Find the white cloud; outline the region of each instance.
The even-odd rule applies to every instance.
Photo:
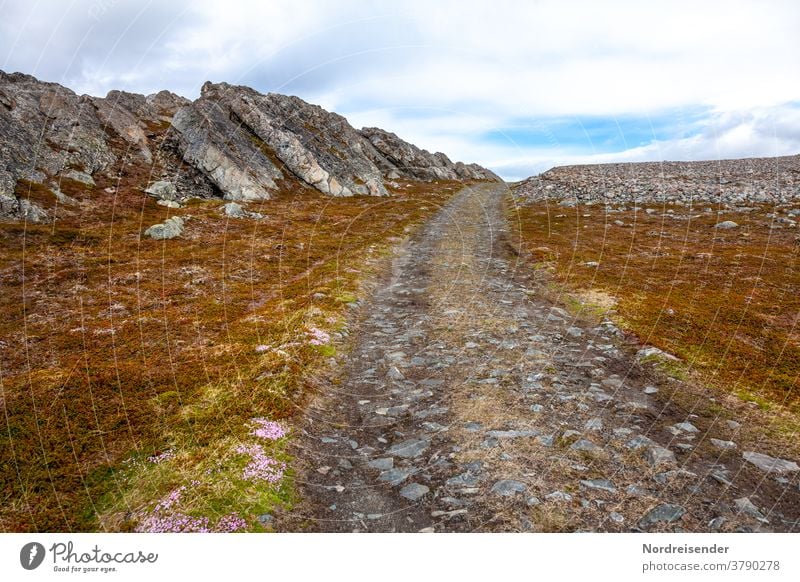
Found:
[[[443,150],[451,156],[502,168],[540,167],[543,159],[583,159],[586,153],[553,144],[519,147],[482,139],[491,129],[507,127],[521,119],[547,127],[552,119],[568,116],[660,115],[690,107],[710,112],[696,134],[632,147],[620,154],[598,150],[596,156],[706,156],[722,152],[740,155],[783,153],[797,147],[797,111],[783,104],[800,101],[800,4],[794,1],[562,2],[418,0],[406,1],[243,1],[197,0],[191,4],[103,0],[70,3],[48,0],[26,4],[20,0],[5,4],[0,30],[0,62],[4,70],[20,70],[97,95],[116,87],[148,93],[165,87],[192,98],[207,78],[295,94],[345,114],[358,125],[380,125],[427,148]],[[710,128],[730,122],[735,124],[710,133]]]

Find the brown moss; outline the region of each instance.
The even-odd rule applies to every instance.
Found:
[[[199,201],[177,212],[158,206],[139,190],[157,168],[122,168],[117,182],[100,177],[96,188],[81,192],[80,198],[97,202],[89,209],[60,217],[54,227],[0,225],[5,250],[0,259],[0,323],[3,401],[9,427],[0,434],[0,487],[7,502],[0,510],[0,528],[9,531],[93,530],[99,526],[93,508],[111,491],[124,486],[116,481],[118,464],[135,453],[143,456],[164,448],[178,431],[199,443],[210,442],[253,416],[286,417],[296,413],[308,389],[308,373],[325,355],[305,345],[286,349],[289,359],[265,357],[253,351],[258,344],[281,346],[297,337],[310,307],[320,308],[323,318],[344,314],[345,300],[356,292],[359,273],[370,251],[405,233],[406,227],[426,217],[456,189],[454,184],[415,184],[390,198],[331,198],[304,189],[249,207],[268,215],[264,221],[230,220],[220,215],[221,200]],[[141,230],[173,213],[192,215],[183,237],[164,242],[140,238]],[[227,386],[225,394],[209,393],[209,386]],[[330,290],[325,297],[312,297],[320,289]]]
[[[509,213],[515,226],[517,243],[539,270],[550,268],[559,284],[576,292],[597,291],[616,299],[616,318],[643,341],[677,355],[713,386],[748,397],[756,396],[797,410],[800,399],[800,347],[796,327],[800,304],[800,278],[795,229],[770,229],[772,208],[762,207],[753,212],[728,216],[742,226],[725,232],[713,227],[719,220],[716,215],[675,206],[674,212],[688,218],[681,220],[657,213],[628,210],[607,215],[602,207],[588,206],[566,209],[534,205],[516,208]],[[620,219],[626,226],[613,224]]]

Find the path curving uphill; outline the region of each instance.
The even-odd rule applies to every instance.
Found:
[[[692,414],[674,395],[685,388],[683,382],[667,379],[636,359],[635,350],[612,324],[588,324],[548,301],[539,290],[529,266],[522,263],[509,245],[504,206],[508,187],[500,183],[467,186],[397,251],[388,275],[361,309],[350,352],[343,358],[339,377],[332,379],[306,412],[295,451],[300,462],[297,479],[303,498],[296,512],[277,521],[276,528],[327,531],[797,531],[800,512],[800,472],[791,460],[780,464],[745,451],[737,441],[740,423]]]

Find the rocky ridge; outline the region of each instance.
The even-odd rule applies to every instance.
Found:
[[[586,204],[654,203],[671,204],[715,203],[736,206],[760,203],[786,203],[800,199],[800,155],[782,157],[690,162],[657,162],[562,166],[553,168],[541,174],[519,182],[515,188],[516,193],[532,201],[554,201],[566,206],[577,203]]]
[[[372,128],[358,131],[343,117],[295,97],[260,93],[247,87],[207,82],[194,102],[166,91],[147,96],[113,90],[104,98],[79,95],[61,85],[40,81],[30,75],[0,72],[0,218],[44,222],[50,219],[46,199],[66,200],[61,188],[76,183],[92,188],[98,175],[114,179],[123,164],[150,169],[145,183],[138,185],[143,193],[177,207],[190,198],[221,198],[231,201],[266,200],[293,185],[306,186],[331,196],[388,195],[387,184],[395,179],[432,180],[500,180],[492,172],[473,164],[454,163],[443,153],[430,153],[405,142],[393,134]],[[30,195],[33,190],[41,195],[35,199]]]

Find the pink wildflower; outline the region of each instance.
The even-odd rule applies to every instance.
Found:
[[[253,418],[251,422],[255,425],[251,431],[250,434],[259,438],[270,440],[276,440],[285,436],[286,433],[283,427],[277,422],[267,420],[266,418]]]
[[[154,512],[160,512],[169,509],[178,504],[181,500],[183,491],[187,488],[182,486],[172,491],[160,500],[155,507]]]
[[[237,453],[248,455],[250,459],[249,463],[245,466],[242,476],[245,479],[251,481],[265,481],[271,483],[277,482],[282,478],[286,468],[286,464],[278,461],[268,456],[261,445],[253,444],[241,444],[236,449]]]
[[[233,513],[222,517],[217,523],[214,529],[217,532],[230,533],[246,529],[247,523],[243,518],[239,517],[237,513]]]
[[[165,515],[158,512],[154,512],[143,520],[136,528],[136,532],[147,533],[206,533],[210,531],[209,526],[209,521],[207,517],[194,517],[181,513],[176,513]]]
[[[310,326],[307,331],[310,336],[309,344],[319,346],[328,344],[331,340],[330,335],[326,332],[315,327]]]
[[[175,456],[175,452],[172,450],[167,450],[154,455],[148,457],[148,461],[152,463],[157,464],[169,460]]]

